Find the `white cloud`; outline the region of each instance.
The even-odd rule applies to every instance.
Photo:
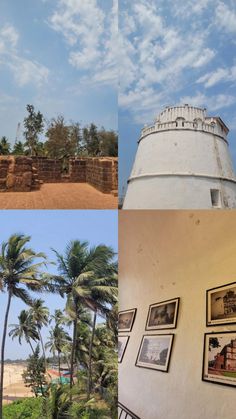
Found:
[[[220,82],[232,82],[236,81],[236,66],[234,66],[230,68],[219,68],[216,70],[212,72],[206,74],[200,77],[197,81],[197,83],[203,83],[206,88],[212,87]]]
[[[9,68],[13,75],[17,85],[21,87],[27,84],[33,84],[38,87],[47,81],[49,75],[49,71],[46,67],[35,61],[30,60],[23,57],[20,52],[18,46],[19,34],[15,28],[11,25],[7,23],[0,31],[0,65],[4,66]]]
[[[194,106],[206,107],[207,108],[211,111],[216,111],[220,109],[223,109],[232,105],[236,103],[236,97],[231,95],[225,94],[223,94],[213,95],[209,97],[204,94],[200,92],[193,96],[185,96],[180,99],[180,103],[186,103],[190,104]]]
[[[236,17],[235,0],[234,3],[234,10],[233,8],[233,4],[232,7],[231,7],[224,2],[220,1],[219,1],[216,8],[215,15],[215,23],[217,27],[217,28],[221,28],[226,32],[232,33],[236,33]]]
[[[119,60],[121,69],[120,76],[120,96],[119,100],[120,106],[131,111],[135,115],[141,116],[141,108],[143,113],[152,112],[159,107],[161,99],[164,105],[170,102],[174,93],[185,87],[188,82],[188,77],[193,77],[194,72],[200,73],[214,58],[217,52],[207,44],[208,28],[182,25],[178,26],[172,21],[168,22],[164,14],[160,14],[160,3],[150,0],[139,0],[121,14],[120,23],[120,40],[121,48]],[[148,95],[152,96],[148,101]],[[196,10],[200,14],[200,9]],[[204,5],[202,1],[202,10]]]
[[[201,56],[193,63],[193,68],[196,68],[201,67],[207,64],[213,59],[215,55],[215,51],[212,50],[208,48],[205,48],[202,52]]]
[[[33,84],[39,87],[46,82],[47,82],[49,74],[49,69],[44,66],[30,60],[22,58],[18,56],[12,56],[12,60],[7,64],[13,73],[16,82],[20,87],[24,86],[28,84]]]
[[[18,42],[19,36],[19,35],[15,28],[11,25],[8,24],[4,26],[3,27],[0,31],[0,38],[3,46],[4,43],[4,49],[11,48],[15,48]]]
[[[184,19],[194,15],[199,15],[201,14],[213,4],[214,4],[216,0],[175,0],[171,6],[173,7],[173,11],[175,16],[178,16]]]
[[[115,56],[117,44],[118,22],[118,0],[109,1],[112,6],[106,15],[96,0],[63,0],[59,0],[56,9],[49,20],[49,24],[52,28],[63,36],[69,48],[69,63],[78,70],[86,71],[91,82],[98,83],[113,83],[117,81],[117,76],[115,66],[116,61]]]

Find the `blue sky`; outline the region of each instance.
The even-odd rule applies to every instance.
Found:
[[[47,120],[62,113],[68,121],[72,120],[80,122],[84,125],[93,122],[108,129],[117,129],[117,68],[115,64],[116,40],[118,27],[117,18],[117,0],[61,0],[1,0],[0,6],[0,137],[6,135],[13,143],[16,135],[17,124],[21,121],[21,139],[23,131],[23,120],[26,115],[26,103],[32,104],[43,113]]]
[[[6,211],[0,210],[0,245],[9,238],[10,235],[19,232],[33,237],[29,245],[36,251],[45,252],[50,261],[55,261],[55,256],[51,249],[51,247],[62,253],[64,252],[66,245],[72,239],[87,240],[91,246],[103,243],[104,244],[112,247],[117,253],[117,236],[118,232],[117,219],[118,218],[117,211],[108,210],[100,211],[91,210],[69,211],[18,211],[8,210]],[[30,351],[27,344],[23,343],[21,347],[17,340],[12,341],[9,337],[6,344],[6,358],[26,358]],[[65,301],[58,296],[45,294],[38,297],[43,299],[49,308],[52,314],[57,307],[63,309]],[[12,304],[9,321],[9,324],[19,323],[17,317],[22,309],[27,309],[27,305],[15,298]],[[6,305],[6,294],[0,293],[1,309],[1,318],[3,317]],[[50,264],[47,271],[57,273],[57,267]],[[48,330],[44,328],[42,332],[44,339],[48,337]],[[1,321],[0,336],[0,343],[2,335],[2,323]]]
[[[155,117],[164,106],[187,103],[207,108],[208,114],[215,116],[221,116],[230,129],[229,140],[232,157],[236,168],[236,0],[137,0],[133,2],[126,0],[121,0],[119,13],[120,55],[119,60],[122,70],[120,74],[119,105],[119,150],[120,164],[119,168],[120,184],[120,193],[125,191],[127,178],[129,177],[137,147],[137,142],[142,126],[146,124],[152,123]]]

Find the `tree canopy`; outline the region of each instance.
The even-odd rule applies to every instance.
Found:
[[[118,138],[117,133],[113,130],[107,130],[103,127],[99,129],[94,123],[89,124],[83,127],[79,122],[67,122],[62,114],[47,121],[40,111],[36,111],[33,105],[29,104],[25,107],[28,113],[23,122],[25,129],[23,135],[25,141],[21,140],[18,137],[13,145],[4,135],[0,141],[0,155],[18,155],[43,156],[61,159],[71,157],[93,157],[100,156],[109,157],[118,157]]]

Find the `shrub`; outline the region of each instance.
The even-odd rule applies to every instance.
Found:
[[[38,419],[41,417],[42,407],[42,399],[40,398],[28,398],[16,401],[11,404],[4,406],[3,411],[3,415],[4,419]]]

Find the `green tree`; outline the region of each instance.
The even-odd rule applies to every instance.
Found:
[[[25,383],[28,388],[29,386],[34,393],[36,397],[40,394],[44,395],[47,391],[47,382],[45,376],[46,371],[45,370],[44,360],[43,357],[40,357],[40,349],[38,344],[37,346],[34,353],[29,357],[27,368],[22,375]]]
[[[18,338],[20,344],[21,344],[23,337],[30,346],[32,351],[34,354],[34,350],[31,343],[31,340],[35,341],[39,340],[39,336],[36,325],[35,324],[33,320],[28,311],[24,310],[23,309],[18,317],[19,321],[19,324],[14,324],[9,326],[13,326],[13,329],[9,332],[9,336],[13,338]]]
[[[74,156],[78,154],[81,146],[81,133],[80,124],[78,123],[71,123],[69,127],[69,140],[68,144],[70,156]]]
[[[211,349],[217,348],[222,346],[220,344],[218,338],[215,338],[213,337],[209,339],[209,351],[211,351]]]
[[[117,344],[118,332],[118,302],[116,302],[112,307],[107,316],[107,318],[106,320],[108,329],[112,331],[112,334],[115,346]]]
[[[29,153],[30,156],[34,156],[37,155],[38,139],[38,135],[43,132],[44,125],[42,112],[38,111],[37,114],[34,109],[34,106],[28,104],[26,107],[28,114],[28,115],[24,120],[24,124],[25,130],[24,135],[26,139],[25,146],[28,147]]]
[[[65,386],[61,386],[51,385],[50,388],[49,392],[49,396],[48,398],[44,400],[46,414],[46,418],[55,419],[72,418],[69,414],[70,403],[69,392]]]
[[[10,153],[11,146],[8,140],[5,136],[3,136],[0,141],[0,155],[9,155]]]
[[[94,280],[110,273],[113,266],[111,262],[114,256],[114,252],[111,248],[104,245],[100,245],[90,248],[88,242],[76,240],[69,243],[66,248],[64,256],[54,250],[57,257],[58,267],[60,275],[52,278],[54,289],[58,291],[62,296],[66,294],[69,305],[73,303],[73,309],[75,313],[75,319],[73,322],[73,334],[71,356],[70,383],[71,387],[73,382],[74,366],[76,345],[78,318],[79,320],[79,309],[81,305],[93,310],[103,310],[103,306],[99,304],[99,300],[95,301],[94,297],[97,292],[97,299],[99,294],[97,288],[91,289],[100,285],[93,282]]]
[[[77,331],[75,351],[75,359],[80,366],[84,369],[88,370],[89,358],[89,354],[90,332],[92,324],[90,311],[85,307],[78,303],[78,307],[76,308],[73,300],[69,294],[67,301],[65,310],[67,314],[67,317],[65,317],[65,324],[68,326],[73,326],[74,322],[77,321],[76,331]],[[77,372],[79,369],[77,366]],[[71,353],[71,347],[70,350]]]
[[[90,126],[83,128],[83,142],[88,155],[89,156],[96,156],[100,155],[100,145],[99,134],[97,128],[95,124],[91,123]]]
[[[63,327],[57,324],[51,329],[49,339],[45,346],[48,350],[49,349],[53,354],[54,357],[57,352],[58,362],[58,369],[60,380],[61,382],[61,366],[60,368],[61,362],[61,355],[63,348],[63,346],[67,344],[71,339],[69,335],[63,328]]]
[[[104,315],[108,317],[112,306],[117,303],[118,291],[118,283],[116,271],[117,269],[116,264],[111,263],[110,266],[108,265],[105,272],[107,276],[104,278],[93,278],[92,288],[93,308],[92,307],[93,315],[93,322],[92,331],[89,349],[89,362],[88,385],[88,399],[90,398],[90,394],[92,390],[92,353],[93,343],[96,327],[97,313],[99,312]]]
[[[117,133],[111,130],[112,131],[106,131],[104,128],[98,132],[99,140],[100,155],[102,156],[106,156],[117,157],[118,155],[118,138]]]
[[[35,259],[41,258],[45,259],[45,255],[42,253],[37,253],[30,248],[26,246],[30,239],[30,237],[22,234],[13,234],[7,242],[2,243],[0,255],[0,289],[7,292],[8,297],[6,310],[3,322],[3,331],[1,349],[1,364],[0,387],[0,419],[2,419],[3,389],[4,369],[5,345],[10,308],[13,297],[19,298],[24,302],[29,305],[32,303],[32,299],[28,291],[37,291],[41,289],[40,272],[40,268],[44,262],[34,263]]]
[[[50,324],[53,319],[55,322],[55,324],[61,325],[65,323],[65,317],[63,313],[60,309],[55,309],[54,314],[50,316],[50,321],[49,319]]]
[[[63,116],[59,116],[51,120],[47,130],[46,135],[48,139],[45,144],[45,149],[48,156],[52,158],[66,158],[77,155],[80,139],[80,129],[79,124],[66,125],[65,120]]]
[[[46,155],[45,143],[40,141],[38,141],[36,145],[35,154],[37,156],[46,156],[47,154]]]
[[[117,414],[118,392],[117,386],[118,378],[117,346],[117,341],[114,340],[114,336],[113,331],[108,328],[106,324],[100,324],[96,329],[93,355],[94,363],[94,368],[93,375],[94,373],[95,390],[99,392],[102,396],[108,403],[110,407],[112,416],[115,418]]]
[[[33,302],[29,311],[31,317],[37,328],[37,330],[41,344],[44,359],[45,363],[45,371],[46,369],[46,358],[44,345],[41,332],[42,327],[48,325],[49,317],[49,309],[44,305],[44,301],[41,299],[35,299]]]
[[[23,143],[20,141],[16,141],[18,142],[15,142],[12,152],[13,155],[24,155],[25,153],[25,151]]]

